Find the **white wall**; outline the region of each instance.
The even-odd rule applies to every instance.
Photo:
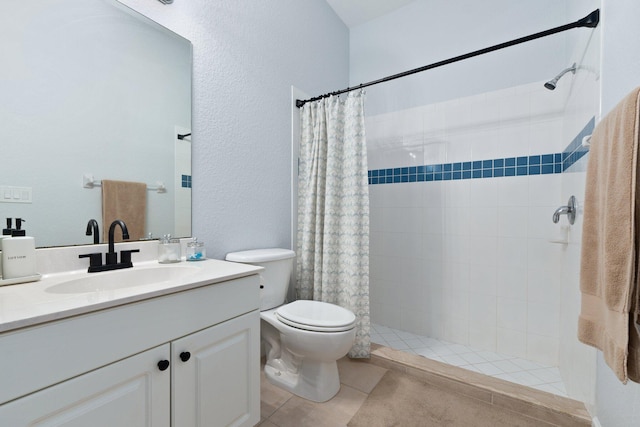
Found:
[[[494,0],[478,2],[474,0],[440,1],[417,0],[401,9],[352,29],[351,34],[351,53],[350,84],[355,85],[453,57],[575,21],[591,12],[587,4],[576,13],[568,13],[565,2],[551,0],[529,1]],[[561,33],[432,70],[419,74],[368,88],[367,112],[374,115],[524,84],[535,81],[546,81],[568,65],[567,33]],[[585,28],[570,31],[590,31]]]
[[[324,0],[280,0],[265,2],[228,0],[212,1],[207,0],[177,1],[167,6],[152,0],[122,0],[128,5],[192,41],[194,49],[193,109],[193,234],[206,243],[208,257],[222,258],[230,251],[262,247],[290,247],[291,200],[290,181],[291,165],[291,115],[290,94],[292,85],[313,94],[325,93],[348,84],[348,30]]]

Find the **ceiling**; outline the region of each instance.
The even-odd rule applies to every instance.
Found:
[[[352,28],[373,19],[391,12],[408,4],[416,0],[327,0],[328,3],[347,26]]]

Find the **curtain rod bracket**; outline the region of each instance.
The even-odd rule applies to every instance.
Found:
[[[599,22],[599,9],[596,9],[587,16],[577,21],[578,25],[578,26],[583,27],[593,28],[597,27],[597,26]]]

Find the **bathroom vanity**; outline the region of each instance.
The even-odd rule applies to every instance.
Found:
[[[39,282],[0,288],[0,426],[42,425],[115,426],[252,426],[258,423],[260,414],[259,337],[259,267],[213,260],[160,266],[157,262],[142,263],[129,270],[90,274],[83,271],[45,275]]]

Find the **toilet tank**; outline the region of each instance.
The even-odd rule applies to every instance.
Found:
[[[261,287],[260,291],[261,311],[267,310],[284,304],[288,289],[293,266],[293,262],[296,255],[294,251],[287,249],[272,248],[270,249],[260,249],[243,251],[230,253],[226,255],[226,260],[229,261],[250,264],[264,267],[264,269],[260,274],[260,283]]]

